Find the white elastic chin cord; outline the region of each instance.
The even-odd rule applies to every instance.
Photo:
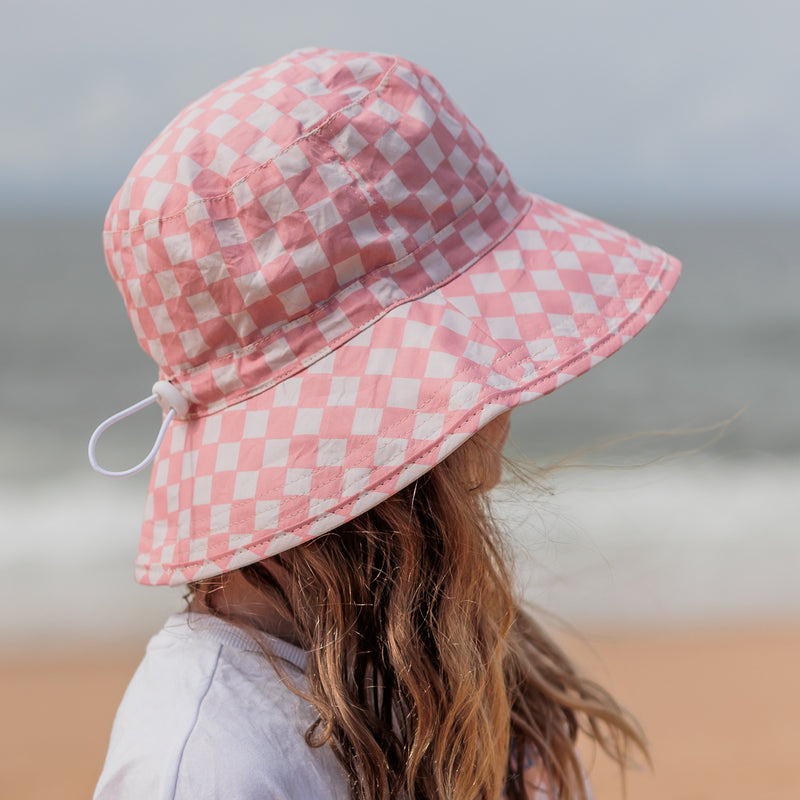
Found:
[[[168,425],[175,416],[183,417],[189,409],[189,403],[176,387],[166,381],[157,381],[152,388],[152,395],[113,415],[98,426],[93,433],[88,443],[88,458],[93,469],[100,474],[111,477],[126,477],[137,473],[146,468],[154,459],[163,441]],[[95,452],[97,442],[104,431],[117,422],[140,411],[155,402],[159,403],[167,413],[163,421],[153,446],[145,458],[138,464],[128,469],[120,471],[107,470],[98,464]]]

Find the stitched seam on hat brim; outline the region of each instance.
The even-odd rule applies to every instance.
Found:
[[[529,382],[522,382],[513,389],[500,390],[467,414],[448,435],[453,435],[469,425],[473,418],[492,402],[510,394],[532,389],[601,349],[616,337],[625,332],[626,328],[641,320],[642,315],[659,295],[664,295],[663,301],[656,306],[653,313],[659,310],[673,288],[679,274],[678,263],[664,252],[664,257],[647,277],[675,277],[668,286],[660,285],[650,290],[642,299],[636,311],[631,313],[612,331],[608,332],[589,347],[560,363],[558,369],[553,369]],[[419,462],[433,449],[442,445],[438,440],[421,448],[412,461],[399,465],[373,486],[367,486],[334,508],[329,509],[317,516],[282,529],[277,533],[273,531],[247,546],[234,548],[211,558],[207,557],[174,565],[158,565],[163,573],[170,574],[206,563],[214,564],[244,550],[253,553],[276,538],[292,535],[303,538],[292,531],[312,522],[316,523],[329,517],[340,516],[353,506],[362,494],[380,491],[380,487],[394,481],[403,470]],[[385,436],[439,398],[442,393],[438,391],[420,406],[396,422],[385,432]],[[232,531],[246,523],[253,524],[248,520],[243,520],[218,530],[213,530],[204,535],[208,537]],[[516,352],[528,346],[523,344],[506,352],[492,363],[497,364],[515,356]],[[528,352],[525,357],[511,364],[510,369],[520,366],[531,358]],[[231,504],[231,509],[250,504],[252,500]],[[354,464],[353,468],[367,462],[369,455]],[[474,370],[460,372],[459,376],[469,376]],[[142,569],[151,569],[154,565],[143,564]],[[323,488],[337,479],[333,479],[317,488]],[[291,514],[289,518],[304,513],[299,511]],[[642,276],[630,276],[626,281]]]
[[[383,91],[390,76],[397,68],[399,64],[399,58],[395,57],[393,62],[381,76],[381,80],[375,88],[366,92],[358,98],[331,113],[315,127],[304,133],[285,146],[271,158],[255,167],[232,183],[226,192],[206,198],[199,198],[189,203],[177,212],[164,216],[155,217],[133,227],[112,229],[108,228],[103,229],[113,233],[132,233],[144,230],[149,225],[161,224],[185,215],[189,209],[201,204],[218,202],[230,198],[233,194],[235,188],[245,182],[253,175],[267,168],[278,158],[300,142],[318,135],[334,122],[338,117],[349,109],[363,103],[372,95],[378,95]]]
[[[532,206],[534,198],[532,194],[518,192],[526,198],[523,206],[502,234],[488,244],[463,265],[453,271],[439,282],[428,286],[412,295],[408,295],[385,307],[367,321],[352,327],[329,342],[325,347],[306,357],[295,361],[280,370],[266,381],[253,387],[233,391],[222,398],[186,415],[183,419],[196,419],[206,417],[259,394],[272,388],[320,360],[364,330],[369,328],[397,307],[432,293],[444,286],[466,271],[504,241],[520,224]],[[279,338],[290,325],[292,329],[309,323],[325,313],[330,305],[338,301],[338,294],[345,290],[352,291],[353,281],[344,286],[340,292],[315,308],[305,316],[300,317],[245,346],[197,366],[166,377],[173,383],[182,383],[201,373],[213,371],[230,362],[265,348],[274,340]],[[372,271],[369,277],[426,257],[424,250],[437,248],[440,242],[459,232],[454,226],[465,218],[462,214],[413,251],[402,258]],[[470,209],[476,208],[499,182],[502,174]],[[369,282],[370,287],[386,276],[380,274]],[[495,205],[504,198],[501,194]]]

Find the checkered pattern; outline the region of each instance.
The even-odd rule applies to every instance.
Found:
[[[143,347],[191,403],[186,419],[173,421],[154,465],[137,569],[140,582],[178,584],[237,568],[327,532],[407,485],[501,412],[551,391],[608,356],[639,331],[662,304],[678,275],[677,261],[613,228],[520,190],[484,140],[431,76],[411,63],[385,56],[307,49],[223,85],[184,110],[143,154],[109,210],[104,238],[108,261]]]
[[[108,213],[105,239],[107,255],[142,346],[158,363],[164,378],[174,381],[194,404],[191,415],[200,415],[237,402],[280,382],[392,308],[448,279],[509,229],[527,203],[486,143],[428,74],[388,56],[300,52],[229,82],[185,109],[139,159]],[[418,267],[421,260],[437,252],[441,266],[431,273]]]

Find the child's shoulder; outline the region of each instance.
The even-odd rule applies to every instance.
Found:
[[[220,620],[174,615],[148,645],[147,652],[127,690],[115,719],[107,759],[95,796],[96,800],[149,797],[156,799],[229,797],[233,799],[282,795],[300,782],[309,782],[308,796],[335,798],[348,796],[344,775],[329,748],[308,749],[303,736],[315,717],[312,707],[288,690],[250,638]],[[302,669],[302,652],[285,643],[276,643],[285,647],[281,656]]]

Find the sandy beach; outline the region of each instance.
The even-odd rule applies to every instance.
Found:
[[[627,781],[628,797],[634,800],[754,800],[797,800],[800,796],[800,692],[797,688],[797,676],[800,665],[800,625],[733,627],[721,630],[594,636],[586,644],[569,647],[589,673],[601,680],[640,721],[650,742],[653,770],[629,771]],[[622,797],[617,770],[599,757],[590,772],[598,800]]]
[[[628,798],[651,800],[704,800],[708,798],[790,800],[800,797],[800,695],[795,682],[800,663],[800,624],[703,630],[595,634],[580,642],[571,639],[564,643],[588,673],[607,685],[642,722],[651,743],[654,769],[628,773]],[[16,800],[87,800],[100,770],[114,710],[142,652],[137,648],[6,655],[0,659],[0,700],[5,724],[0,728],[0,796]],[[616,771],[599,757],[590,766],[597,800],[609,800],[622,796]]]

